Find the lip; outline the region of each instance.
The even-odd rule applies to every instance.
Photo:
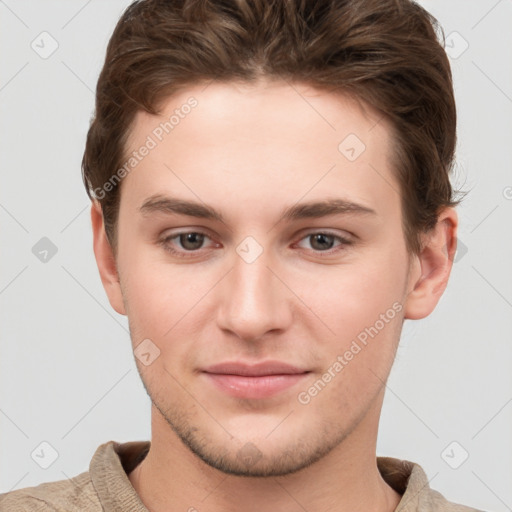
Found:
[[[310,372],[279,361],[267,361],[253,365],[237,362],[226,362],[211,366],[203,370],[205,377],[220,390],[232,396],[240,398],[259,399],[269,397],[293,386],[304,379]]]
[[[307,371],[280,361],[265,361],[255,364],[250,364],[234,361],[228,361],[222,363],[210,366],[202,370],[208,373],[219,374],[224,374],[244,376],[254,377],[270,375],[300,374],[308,372]]]

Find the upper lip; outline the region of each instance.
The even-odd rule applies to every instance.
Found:
[[[307,373],[308,370],[301,369],[283,362],[277,361],[266,361],[255,364],[248,364],[234,361],[230,362],[229,361],[207,367],[202,371],[209,373],[248,376],[280,375],[287,374],[296,374]]]

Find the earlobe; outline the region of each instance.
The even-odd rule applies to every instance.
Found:
[[[108,297],[110,303],[114,310],[120,314],[126,314],[122,293],[118,272],[115,259],[112,248],[106,235],[101,207],[96,200],[92,205],[91,210],[91,218],[93,234],[93,245],[95,257],[103,286]]]
[[[440,213],[436,226],[423,237],[422,249],[419,255],[415,255],[411,267],[408,286],[409,292],[405,301],[404,317],[408,319],[422,319],[432,313],[440,299],[447,285],[451,270],[456,249],[458,220],[456,211],[452,207],[447,207]]]

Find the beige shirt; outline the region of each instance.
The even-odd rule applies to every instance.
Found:
[[[119,443],[111,441],[98,447],[91,461],[88,471],[68,480],[45,483],[35,486],[0,494],[0,512],[148,512],[129,480],[127,475],[143,460],[149,449],[150,441]],[[431,489],[426,475],[421,466],[412,462],[389,457],[377,457],[378,468],[385,481],[403,497],[395,512],[481,512],[476,509],[449,502],[438,492]]]

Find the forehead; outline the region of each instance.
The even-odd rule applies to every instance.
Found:
[[[158,117],[140,111],[134,119],[126,148],[126,160],[145,146],[149,148],[130,170],[123,188],[131,201],[141,203],[144,198],[158,193],[207,199],[209,204],[233,204],[236,199],[245,206],[295,202],[306,195],[309,201],[333,193],[382,208],[399,202],[398,186],[389,164],[391,130],[385,118],[374,109],[345,95],[329,93],[303,84],[264,81],[253,84],[231,82],[203,84],[187,88],[163,101]]]
[[[317,144],[303,131],[308,130],[323,134],[335,144],[344,131],[350,131],[365,141],[370,142],[383,136],[387,138],[391,127],[383,115],[370,105],[343,92],[335,93],[325,91],[303,83],[262,80],[254,83],[234,82],[213,82],[187,87],[160,102],[159,109],[162,115],[154,116],[142,111],[137,112],[130,131],[130,142],[135,143],[140,137],[157,130],[155,137],[159,138],[158,122],[170,122],[174,137],[187,128],[201,132],[200,144],[207,144],[211,141],[218,142],[217,137],[222,130],[235,128],[242,134],[266,134],[268,139],[276,137],[282,140],[292,137],[296,140],[306,138]],[[286,132],[281,131],[283,127],[287,128]],[[195,121],[186,121],[187,117]],[[164,136],[169,134],[164,130]]]

